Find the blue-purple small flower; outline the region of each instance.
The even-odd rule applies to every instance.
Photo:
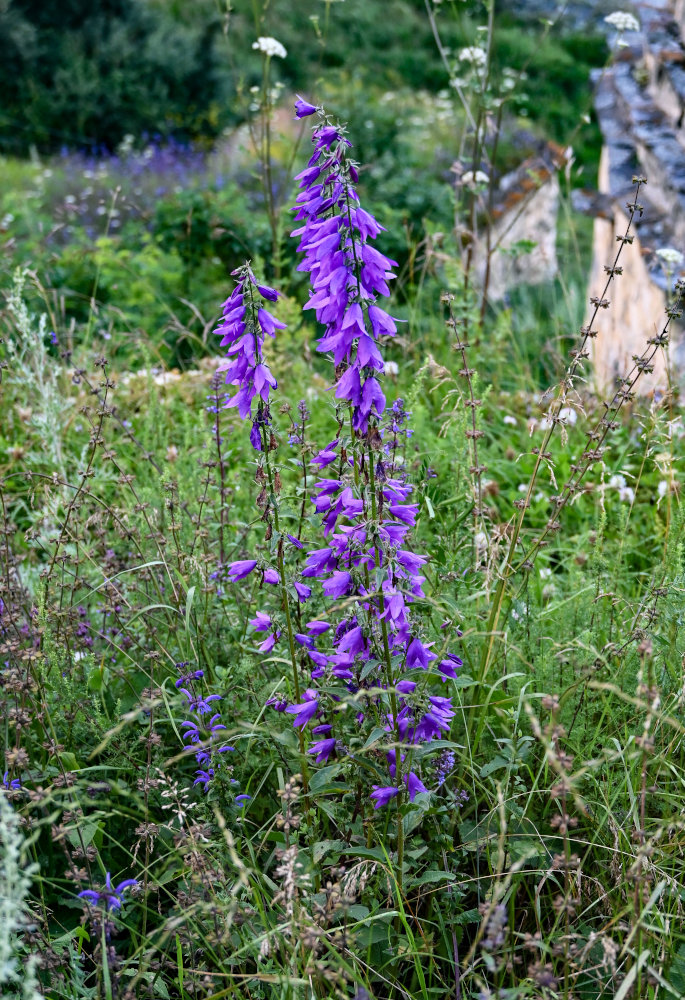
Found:
[[[110,873],[106,872],[105,887],[99,890],[90,889],[79,892],[77,897],[85,899],[93,906],[100,906],[104,908],[109,912],[119,911],[122,907],[124,900],[123,895],[126,890],[138,885],[137,879],[125,879],[113,888]]]

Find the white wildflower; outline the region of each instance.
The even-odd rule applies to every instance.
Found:
[[[669,492],[669,483],[665,480],[661,480],[658,484],[657,489],[659,498],[663,499],[665,495]]]
[[[481,46],[470,46],[460,49],[458,56],[459,60],[463,62],[468,62],[477,67],[485,67],[487,60],[487,53]]]
[[[667,247],[665,248],[661,248],[656,251],[657,256],[667,265],[672,266],[678,266],[682,265],[685,258],[682,252],[674,248]]]
[[[515,417],[508,414],[503,417],[503,423],[507,425],[513,426],[517,426],[517,421]]]
[[[479,170],[474,173],[473,171],[469,170],[464,173],[461,178],[461,183],[465,186],[474,186],[480,184],[486,184],[489,182],[489,178],[487,174]]]
[[[539,574],[541,579],[549,579],[552,574],[552,569],[548,567],[540,568]]]
[[[630,13],[622,11],[616,11],[604,17],[604,21],[620,33],[631,31],[635,32],[640,30],[640,25],[638,20]]]
[[[270,57],[286,58],[287,52],[284,46],[275,38],[268,36],[259,36],[256,42],[252,43],[252,48],[260,51]]]
[[[576,423],[578,418],[577,412],[571,407],[564,407],[560,409],[558,416],[561,421],[565,424],[569,424],[573,427]]]
[[[635,492],[633,488],[627,485],[625,477],[620,474],[615,474],[610,479],[608,484],[609,488],[617,490],[620,502],[632,504],[635,499]]]
[[[391,376],[397,376],[399,373],[399,368],[397,363],[393,361],[386,361],[384,364],[384,374]]]

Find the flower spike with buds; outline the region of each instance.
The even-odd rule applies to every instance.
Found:
[[[241,420],[252,416],[253,399],[258,398],[257,409],[250,439],[255,450],[262,450],[262,431],[270,422],[268,402],[271,390],[277,388],[277,382],[263,358],[264,336],[274,337],[276,331],[286,328],[266,307],[264,303],[276,301],[280,293],[268,286],[258,283],[249,265],[246,264],[232,273],[237,279],[236,287],[223,306],[223,319],[215,333],[221,336],[220,346],[228,348],[227,357],[218,367],[217,371],[224,372],[226,384],[239,387],[237,393],[228,400],[227,407],[237,407]]]

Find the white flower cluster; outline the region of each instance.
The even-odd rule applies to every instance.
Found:
[[[481,184],[486,184],[489,182],[489,178],[487,174],[479,170],[474,173],[473,171],[469,170],[464,173],[461,178],[462,185],[471,186]]]
[[[487,60],[487,53],[482,47],[476,46],[470,46],[460,49],[458,56],[459,60],[463,62],[468,62],[477,67],[485,67]]]
[[[635,491],[633,487],[627,485],[625,477],[621,474],[615,474],[609,479],[608,486],[611,489],[617,489],[620,502],[624,503],[633,504],[635,497]]]
[[[640,30],[640,25],[635,16],[627,12],[621,11],[616,11],[604,17],[604,21],[620,33],[629,32],[635,32]]]
[[[656,250],[656,254],[666,265],[673,266],[678,266],[682,265],[685,258],[682,252],[674,248],[667,247]]]
[[[261,51],[270,57],[276,56],[280,58],[286,58],[287,52],[285,48],[279,41],[272,37],[268,36],[260,36],[252,45],[253,49]]]

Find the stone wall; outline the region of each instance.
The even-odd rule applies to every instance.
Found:
[[[614,65],[598,77],[595,105],[604,140],[598,187],[613,208],[595,221],[591,295],[600,295],[606,279],[604,267],[612,263],[617,247],[615,237],[624,233],[627,222],[626,203],[634,198],[634,175],[646,176],[648,182],[639,195],[645,211],[634,226],[634,243],[624,247],[621,263],[625,272],[611,284],[609,310],[601,310],[595,326],[600,333],[593,341],[594,376],[598,391],[606,392],[631,368],[633,355],[643,353],[648,341],[664,324],[667,299],[667,273],[658,251],[669,247],[685,253],[685,132],[683,125],[685,102],[685,50],[680,29],[685,25],[685,0],[645,0],[631,4],[641,21],[641,31],[627,36],[628,47],[618,51]],[[675,377],[685,381],[685,341],[680,329],[673,331],[670,357]],[[644,394],[666,386],[666,369],[662,353],[658,354],[653,375],[641,377],[636,389]]]
[[[511,288],[523,283],[533,285],[552,280],[557,275],[558,265],[556,252],[557,222],[560,199],[558,168],[563,162],[563,151],[553,144],[549,144],[539,155],[526,160],[512,173],[503,177],[499,184],[490,218],[489,238],[476,234],[473,253],[473,270],[479,284],[484,285],[487,270],[487,294],[490,301],[500,301]],[[529,249],[525,248],[526,243],[533,244]]]

